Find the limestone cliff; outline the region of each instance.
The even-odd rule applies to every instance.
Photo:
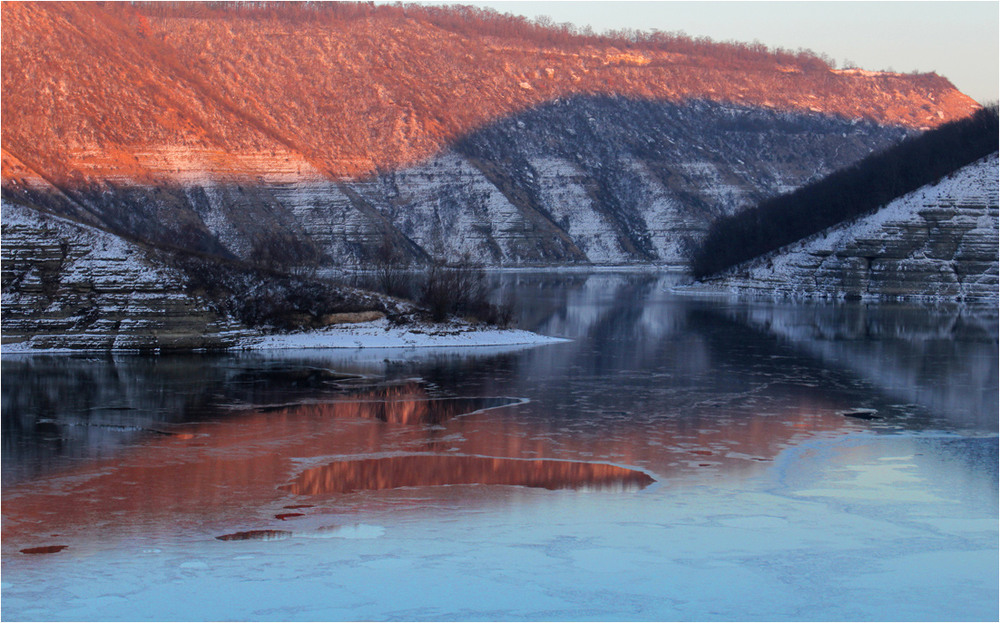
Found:
[[[687,249],[701,239],[713,219],[806,184],[901,140],[908,130],[811,113],[801,114],[719,104],[707,101],[678,104],[613,97],[577,97],[551,103],[483,127],[422,164],[358,180],[330,181],[309,165],[277,162],[269,174],[248,185],[194,174],[185,184],[102,183],[76,188],[49,183],[8,153],[4,163],[10,177],[3,190],[7,200],[42,206],[162,246],[175,246],[279,268],[306,265],[355,268],[368,266],[386,240],[403,256],[420,264],[433,257],[452,260],[465,256],[490,266],[647,263],[684,271]]]
[[[224,348],[232,345],[244,333],[237,324],[216,314],[204,298],[188,294],[184,276],[151,257],[143,248],[106,232],[5,202],[2,206],[2,258],[3,352],[27,349],[65,348],[95,350]]]
[[[722,44],[665,34],[594,36],[528,24],[516,18],[465,7],[378,6],[359,3],[173,3],[5,2],[2,14],[3,148],[51,180],[72,186],[108,180],[183,184],[193,179],[236,180],[245,185],[271,174],[277,163],[301,180],[311,168],[328,180],[356,179],[420,163],[467,135],[498,120],[563,97],[613,95],[679,104],[698,99],[805,115],[814,112],[916,129],[932,127],[971,114],[979,106],[940,76],[835,69],[815,54],[769,50],[761,45]]]
[[[195,272],[212,273],[213,260],[288,278],[314,271],[369,267],[387,245],[409,261],[470,259],[492,266],[651,264],[673,270],[685,270],[688,251],[715,218],[801,186],[924,129],[970,114],[979,107],[941,76],[837,70],[816,55],[706,42],[673,35],[596,36],[554,29],[474,9],[331,3],[22,3],[3,4],[2,52],[3,342],[95,348],[216,348],[232,343],[236,328],[226,311],[192,288]],[[323,315],[306,303],[316,288],[296,282],[300,309],[278,311],[292,324],[319,322]],[[209,265],[185,272],[156,262],[159,252],[205,258]],[[322,306],[353,312],[356,295],[335,293]],[[986,252],[976,247],[955,274],[982,269]],[[288,300],[286,284],[267,291],[268,302]],[[962,296],[978,296],[974,278],[961,277]],[[252,311],[269,322],[272,310]]]
[[[998,292],[998,158],[995,153],[937,182],[895,200],[874,214],[839,226],[729,270],[710,282],[712,286],[743,293],[805,298],[884,300],[915,299],[997,302]]]
[[[596,37],[475,9],[330,3],[23,3],[3,6],[3,194],[8,201],[34,205],[144,242],[255,262],[270,267],[364,265],[386,239],[414,259],[465,254],[494,265],[647,262],[678,268],[685,248],[716,217],[802,184],[895,142],[905,134],[968,115],[979,107],[940,76],[835,69],[815,54],[769,50],[760,45],[720,44],[660,33]]]

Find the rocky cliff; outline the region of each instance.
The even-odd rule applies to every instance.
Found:
[[[700,99],[796,113],[822,112],[844,118],[921,129],[966,116],[979,106],[940,76],[835,69],[814,54],[773,51],[759,45],[719,44],[661,33],[654,35],[585,36],[467,7],[374,6],[345,3],[259,3],[76,3],[22,2],[3,5],[3,148],[51,180],[73,185],[102,180],[182,183],[203,177],[254,182],[283,162],[282,172],[309,178],[299,166],[311,166],[326,179],[355,179],[421,162],[478,128],[556,99],[581,95],[613,95],[677,103]]]
[[[714,219],[807,183],[920,131],[969,114],[979,107],[942,77],[835,69],[817,55],[657,34],[586,35],[475,9],[333,3],[20,3],[3,4],[2,148],[4,340],[44,347],[57,345],[102,348],[215,348],[232,343],[231,312],[191,286],[212,266],[157,263],[157,254],[175,254],[234,264],[283,278],[316,270],[370,267],[389,247],[399,259],[416,263],[464,258],[494,266],[651,264],[683,271],[688,252]],[[271,322],[274,312],[295,326],[321,321],[307,303],[318,288],[300,281],[267,289],[264,306],[296,298],[296,309],[243,309],[241,313]],[[335,293],[321,304],[336,311],[355,311],[356,295]]]
[[[3,351],[7,353],[40,349],[110,351],[216,350],[251,345],[246,339],[278,331],[322,328],[330,325],[365,321],[388,316],[400,323],[422,318],[414,304],[373,292],[356,289],[310,275],[297,276],[263,271],[246,264],[219,262],[219,258],[157,248],[33,208],[2,201],[2,261]]]
[[[5,4],[3,14],[3,193],[7,201],[30,204],[159,246],[172,246],[283,268],[300,265],[364,265],[387,239],[412,259],[468,254],[490,264],[615,263],[650,262],[676,268],[690,239],[698,237],[712,218],[803,183],[895,142],[904,134],[967,115],[978,106],[939,76],[835,69],[815,55],[657,34],[585,35],[469,8],[378,7],[343,3],[262,5],[42,3]]]
[[[237,323],[219,316],[204,298],[187,293],[186,279],[179,271],[168,268],[142,248],[111,234],[23,207],[2,202],[2,290],[4,351],[55,348],[82,348],[92,350],[225,348],[233,345],[238,337],[246,334]]]
[[[705,101],[676,104],[615,97],[581,97],[557,101],[500,121],[469,135],[422,164],[358,180],[330,181],[308,165],[284,163],[252,184],[198,177],[183,184],[98,184],[84,188],[62,188],[34,175],[11,157],[4,162],[13,179],[3,188],[8,201],[44,206],[162,246],[176,246],[280,268],[306,264],[350,268],[369,265],[387,240],[404,258],[420,263],[432,258],[456,259],[465,256],[488,265],[605,264],[649,263],[684,271],[689,247],[702,237],[712,220],[817,179],[900,140],[908,130],[811,113],[799,114],[726,105]]]
[[[809,298],[884,300],[915,299],[948,300],[997,303],[998,297],[998,203],[998,181],[1000,166],[995,153],[937,182],[895,200],[874,214],[836,227],[736,267],[710,282],[712,286],[743,293]]]

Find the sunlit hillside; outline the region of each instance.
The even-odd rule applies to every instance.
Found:
[[[796,112],[819,112],[914,128],[929,127],[970,114],[978,105],[940,76],[836,70],[812,53],[775,52],[758,45],[718,44],[677,35],[626,32],[585,36],[557,26],[545,27],[517,18],[471,8],[389,7],[335,3],[258,5],[183,3],[126,4],[24,2],[2,5],[3,181],[38,175],[50,181],[187,181],[205,178],[356,178],[422,161],[461,137],[497,119],[555,99],[578,94],[612,94],[677,102],[698,98]]]

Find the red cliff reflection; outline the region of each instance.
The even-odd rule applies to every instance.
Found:
[[[116,541],[135,534],[187,532],[218,534],[240,528],[275,528],[303,518],[287,515],[288,508],[310,508],[301,496],[322,494],[321,507],[305,513],[348,511],[373,502],[371,498],[351,498],[349,492],[438,485],[513,485],[548,488],[639,488],[653,481],[646,473],[608,464],[633,465],[668,478],[708,468],[723,473],[753,469],[801,437],[825,430],[846,430],[857,426],[824,405],[801,404],[781,416],[662,418],[655,425],[624,420],[614,426],[566,433],[549,420],[489,409],[520,402],[509,398],[432,399],[418,382],[363,392],[349,400],[247,411],[224,421],[185,426],[166,436],[155,436],[125,455],[92,462],[39,480],[3,488],[4,549],[49,545],[50,534]]]
[[[599,488],[640,488],[652,483],[653,479],[643,472],[607,464],[549,460],[533,460],[451,455],[411,455],[343,461],[338,461],[322,467],[306,470],[291,484],[282,488],[298,495],[312,495],[412,487],[471,484],[494,485],[515,485],[551,489],[577,488],[584,486]]]

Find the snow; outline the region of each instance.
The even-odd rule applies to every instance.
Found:
[[[462,324],[424,324],[413,326],[393,326],[385,319],[361,323],[334,325],[320,330],[269,336],[246,338],[235,348],[249,350],[332,348],[339,349],[369,349],[484,347],[541,345],[569,341],[563,338],[545,336],[522,330],[513,329],[483,328]]]
[[[443,350],[474,348],[485,354],[496,354],[522,348],[571,341],[565,338],[547,336],[516,329],[482,328],[459,324],[428,324],[404,327],[392,327],[385,319],[371,322],[331,326],[320,330],[262,336],[243,336],[231,350],[269,350],[362,349],[378,359],[391,354],[393,358],[409,352],[407,359],[418,354],[427,355],[437,354]],[[0,349],[3,355],[74,353],[88,350],[79,348],[34,348],[32,340],[4,344]]]
[[[180,275],[175,271],[152,264],[139,248],[111,234],[58,217],[47,215],[4,201],[2,211],[4,232],[44,232],[44,242],[51,245],[60,240],[68,241],[73,252],[63,263],[63,281],[87,283],[111,293],[105,296],[105,305],[113,305],[116,312],[125,315],[119,328],[127,328],[150,309],[168,299],[186,300]],[[436,348],[529,346],[565,341],[520,330],[475,327],[461,322],[435,325],[393,326],[385,320],[366,323],[332,326],[322,330],[278,335],[243,337],[236,348],[246,350],[279,349]],[[22,342],[7,343],[2,346],[2,354],[56,352],[79,352],[87,348],[66,348],[54,349],[34,348],[36,339],[32,337]],[[177,292],[163,291],[166,286],[173,286]],[[9,303],[9,293],[4,293],[4,305]],[[30,281],[35,275],[27,273],[25,281]],[[97,350],[105,350],[103,343]]]
[[[156,266],[147,261],[140,248],[113,234],[57,216],[42,213],[8,201],[1,201],[0,213],[4,230],[14,232],[25,230],[32,232],[43,232],[38,244],[54,245],[65,240],[75,253],[64,259],[63,269],[64,281],[76,281],[91,280],[95,285],[108,286],[124,281],[139,290],[145,289],[162,290],[164,284],[180,284],[180,279],[176,273],[165,268]],[[39,252],[40,259],[50,259],[47,254]]]
[[[674,289],[679,293],[736,293],[757,294],[767,297],[813,298],[835,295],[846,287],[834,277],[842,274],[849,261],[859,252],[854,247],[889,250],[911,229],[933,229],[938,237],[915,241],[909,256],[901,259],[876,257],[877,262],[887,263],[888,270],[935,274],[940,272],[940,284],[927,278],[926,291],[908,293],[907,297],[930,301],[954,300],[955,296],[981,298],[985,292],[987,298],[996,301],[996,259],[992,263],[994,273],[986,270],[982,276],[971,275],[957,285],[946,280],[963,271],[958,265],[968,245],[995,244],[997,227],[998,183],[998,155],[995,153],[963,168],[935,184],[930,184],[891,202],[873,214],[847,222],[730,269],[723,276],[721,285],[702,284]],[[934,242],[947,246],[946,234],[956,236],[960,241],[953,258],[938,258]],[[879,291],[859,293],[864,300],[876,300],[889,296]]]
[[[542,204],[546,206],[553,220],[561,226],[585,254],[590,262],[598,264],[621,264],[628,261],[629,256],[621,247],[614,224],[610,222],[610,216],[599,209],[586,186],[588,179],[586,171],[570,160],[556,157],[531,157],[528,162],[538,174],[538,187]]]

